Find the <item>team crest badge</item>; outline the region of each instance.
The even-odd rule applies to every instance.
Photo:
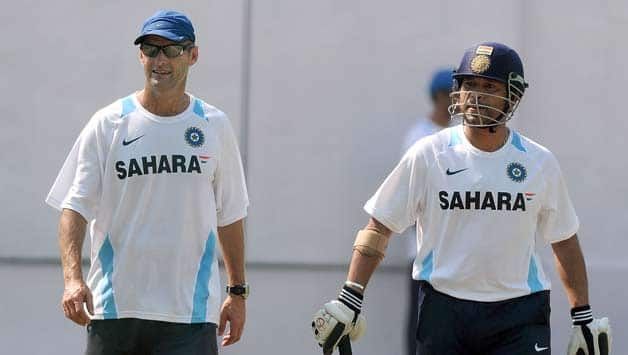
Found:
[[[517,162],[513,162],[508,165],[507,170],[507,174],[510,179],[515,182],[522,182],[526,179],[527,175],[527,172],[525,167],[521,164]]]
[[[488,56],[492,55],[493,49],[493,47],[491,46],[481,45],[476,48],[476,54],[481,54],[488,55]]]
[[[476,55],[471,62],[470,67],[471,65],[471,70],[475,73],[480,74],[486,72],[489,68],[491,64],[489,56],[482,54],[478,55]]]
[[[195,147],[199,147],[203,145],[205,139],[202,130],[196,127],[189,127],[185,132],[184,136],[186,141],[190,146]]]

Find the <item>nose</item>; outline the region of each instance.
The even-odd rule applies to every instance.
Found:
[[[164,54],[163,50],[159,50],[156,57],[154,59],[157,64],[161,64],[165,63],[170,59]]]
[[[485,97],[481,91],[475,91],[472,96],[474,103],[481,104],[483,103],[483,100]]]
[[[468,91],[465,102],[468,104],[473,104],[480,103],[481,100],[483,96],[481,92],[477,91]]]

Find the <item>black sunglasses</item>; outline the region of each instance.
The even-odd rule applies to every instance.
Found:
[[[141,50],[143,54],[151,58],[156,58],[161,50],[167,58],[175,58],[182,55],[184,51],[194,47],[194,44],[185,45],[173,44],[162,46],[153,45],[153,44],[142,43],[140,46],[140,50]]]

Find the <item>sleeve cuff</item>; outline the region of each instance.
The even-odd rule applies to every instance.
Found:
[[[231,224],[246,217],[247,215],[247,209],[245,206],[244,210],[243,210],[236,214],[234,214],[227,216],[218,216],[217,221],[217,226],[219,227],[223,227]]]
[[[579,222],[572,227],[572,228],[568,230],[569,232],[562,234],[559,236],[548,240],[550,244],[552,244],[564,241],[571,238],[572,237],[576,234],[579,229]]]
[[[74,204],[69,202],[65,202],[61,204],[59,209],[61,210],[65,209],[69,209],[74,211],[78,213],[89,223],[94,217],[92,213],[86,208],[77,204]]]
[[[374,208],[367,203],[364,207],[365,212],[367,212],[370,216],[378,221],[395,233],[400,234],[406,229],[401,227],[392,221],[390,217],[382,213],[381,211]]]

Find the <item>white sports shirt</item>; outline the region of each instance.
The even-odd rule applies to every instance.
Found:
[[[518,297],[550,288],[550,281],[543,271],[535,246],[536,235],[551,243],[572,237],[580,226],[570,199],[557,160],[547,149],[512,130],[505,145],[496,152],[484,152],[472,146],[465,137],[462,124],[419,140],[406,154],[364,207],[369,214],[396,233],[400,233],[416,221],[422,233],[417,233],[417,256],[413,268],[413,279],[428,281],[436,289],[455,298],[479,301],[496,301]]]
[[[137,318],[182,323],[217,322],[222,290],[216,256],[217,227],[230,224],[246,216],[248,200],[241,160],[234,133],[225,114],[191,95],[189,107],[181,114],[170,117],[159,117],[145,110],[133,94],[98,111],[90,120],[75,143],[45,201],[57,209],[67,208],[78,212],[90,223],[91,245],[91,263],[87,283],[94,296],[95,319]]]
[[[419,140],[427,136],[434,134],[443,129],[444,128],[436,124],[430,118],[422,118],[411,128],[404,138],[402,149],[402,155]],[[418,229],[411,228],[411,230],[407,230],[403,236],[407,245],[407,256],[409,261],[415,260],[416,254],[416,238],[411,237],[412,232],[419,231]]]

